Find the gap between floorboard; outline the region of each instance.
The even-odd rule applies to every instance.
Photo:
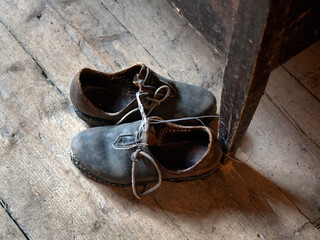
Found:
[[[12,212],[11,214],[10,209],[7,203],[0,197],[0,205],[5,211],[9,217],[17,227],[26,239],[29,240],[29,238],[26,232],[19,224],[12,215]]]

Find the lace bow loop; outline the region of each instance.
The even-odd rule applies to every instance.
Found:
[[[164,84],[157,88],[153,87],[154,86],[145,85],[145,81],[148,77],[150,69],[146,68],[147,72],[145,77],[143,80],[139,79],[139,74],[136,75],[133,81],[133,82],[139,89],[137,93],[136,94],[136,98],[138,103],[138,107],[130,111],[123,116],[119,121],[114,124],[118,125],[122,123],[127,117],[139,110],[142,116],[143,121],[144,120],[144,116],[147,117],[149,116],[156,106],[158,106],[170,96],[171,90],[169,86]],[[149,111],[147,113],[146,115],[144,111],[145,109]]]
[[[132,164],[132,187],[133,193],[137,199],[141,199],[144,196],[154,191],[158,188],[159,188],[162,182],[162,175],[159,167],[156,161],[148,154],[144,152],[139,148],[134,152],[133,152],[131,156]],[[157,171],[158,175],[158,180],[157,184],[145,191],[141,193],[138,193],[136,185],[135,173],[136,169],[136,165],[141,159],[141,157],[145,157],[143,158],[147,159],[153,164]]]

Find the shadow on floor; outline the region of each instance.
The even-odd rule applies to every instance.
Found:
[[[230,214],[237,214],[242,215],[243,219],[247,218],[260,219],[260,221],[272,224],[278,223],[278,216],[288,210],[294,214],[300,214],[296,208],[284,195],[275,184],[245,164],[237,163],[231,163],[222,167],[206,179],[179,183],[163,182],[160,188],[153,193],[140,200],[134,198],[130,187],[122,188],[107,186],[99,184],[103,193],[103,188],[111,188],[117,196],[126,200],[154,210],[159,210],[167,212],[176,216],[183,216],[184,219],[198,219],[212,218],[215,214],[223,216]]]

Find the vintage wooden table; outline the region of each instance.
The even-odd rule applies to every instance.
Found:
[[[169,0],[188,21],[227,59],[227,63],[223,79],[223,87],[221,99],[219,130],[219,136],[226,154],[230,156],[234,155],[240,142],[246,131],[265,89],[271,71],[313,43],[320,39],[320,2],[316,0],[288,0],[284,1],[266,0],[240,0],[212,1],[208,0],[198,1]]]

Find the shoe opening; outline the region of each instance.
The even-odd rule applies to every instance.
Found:
[[[107,74],[87,69],[82,70],[79,77],[84,94],[90,101],[93,105],[102,110],[106,112],[113,113],[118,112],[127,106],[131,102],[135,99],[135,94],[139,88],[132,83],[134,76],[140,71],[141,67],[138,65],[114,74]]]
[[[193,166],[202,159],[208,150],[208,146],[210,141],[209,133],[205,129],[199,128],[175,128],[168,126],[164,124],[157,124],[151,127],[154,135],[157,139],[151,143],[148,143],[150,151],[157,161],[163,166],[169,170],[184,170],[189,168]]]

